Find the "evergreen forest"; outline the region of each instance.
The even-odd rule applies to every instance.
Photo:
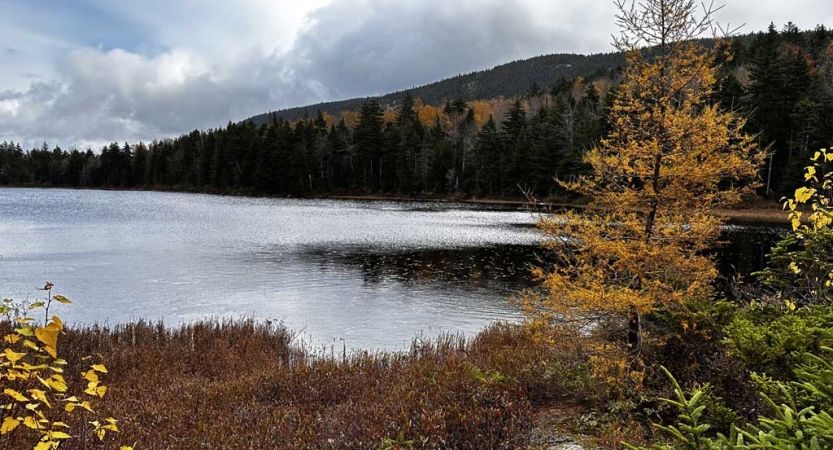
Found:
[[[272,195],[309,195],[337,193],[498,197],[557,197],[564,194],[553,179],[570,180],[585,172],[581,156],[598,144],[609,128],[606,117],[621,81],[622,53],[588,56],[558,55],[517,62],[383,97],[322,105],[311,115],[308,107],[270,113],[215,129],[196,130],[172,139],[108,145],[98,151],[52,147],[45,143],[39,148],[26,149],[13,142],[0,142],[0,184],[88,187],[168,189]],[[728,44],[712,101],[746,118],[745,131],[754,135],[769,157],[762,168],[760,195],[776,199],[794,190],[810,150],[829,147],[833,138],[833,32],[822,26],[805,32],[791,22],[778,29],[774,24],[765,32],[737,37]],[[335,111],[339,107],[358,108]]]

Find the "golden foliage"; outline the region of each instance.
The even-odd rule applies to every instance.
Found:
[[[695,19],[693,2],[652,0],[629,9],[620,3],[622,36],[616,43],[628,53],[624,79],[609,115],[612,129],[606,139],[586,154],[583,162],[591,168],[591,174],[563,186],[592,199],[586,213],[544,218],[539,225],[549,239],[544,245],[558,260],[552,268],[538,268],[535,273],[548,291],[544,296],[528,296],[522,303],[533,322],[558,320],[584,326],[585,333],[602,323],[627,328],[630,351],[641,342],[641,317],[660,308],[672,310],[688,301],[708,299],[712,294],[712,282],[717,273],[713,260],[703,252],[715,246],[721,220],[704,212],[710,209],[735,203],[754,187],[762,155],[756,151],[752,138],[743,133],[744,119],[709,102],[717,70],[715,58],[722,45],[709,50],[690,40],[710,25],[710,18]],[[636,44],[654,46],[650,54]]]
[[[396,122],[397,116],[398,115],[397,110],[391,107],[387,107],[384,112],[383,115],[383,122],[386,124],[392,124]]]
[[[35,441],[34,450],[44,450],[57,449],[65,441],[75,437],[67,432],[71,427],[62,420],[62,413],[80,412],[80,419],[87,421],[87,413],[93,413],[91,399],[83,399],[84,394],[91,397],[102,398],[108,389],[98,378],[97,373],[106,373],[108,369],[102,364],[93,364],[88,371],[81,374],[88,388],[79,396],[72,395],[64,375],[65,360],[58,358],[58,340],[65,326],[57,315],[47,319],[53,300],[66,305],[72,302],[65,297],[51,294],[52,284],[47,282],[42,290],[47,292],[47,299],[27,305],[16,304],[11,300],[4,300],[0,311],[14,330],[2,338],[6,346],[0,356],[0,385],[3,389],[3,398],[0,402],[2,422],[0,426],[0,442],[10,442],[11,434],[17,430],[28,430]],[[91,435],[102,441],[107,433],[118,431],[115,418],[106,418],[103,423],[92,421]],[[27,315],[43,310],[45,322],[39,325],[37,320]],[[121,450],[130,450],[129,446]],[[21,442],[19,437],[15,442]]]
[[[791,221],[792,227],[798,238],[803,238],[804,233],[826,229],[830,228],[833,223],[833,213],[830,206],[833,189],[833,173],[827,170],[827,163],[833,160],[833,153],[828,153],[826,148],[816,152],[812,158],[813,165],[805,168],[805,181],[809,185],[797,188],[793,199],[784,198],[784,208],[790,211],[788,217]],[[805,204],[810,205],[813,212],[806,217],[806,223],[802,223],[803,213],[799,208]]]
[[[474,113],[475,124],[479,128],[488,121],[490,117],[494,116],[494,107],[493,103],[496,101],[473,101],[470,105]]]
[[[417,111],[418,116],[421,123],[426,126],[433,126],[439,117],[440,113],[437,108],[430,105],[426,105]]]
[[[342,120],[344,120],[347,127],[352,128],[358,123],[359,115],[357,111],[343,110],[340,115]]]

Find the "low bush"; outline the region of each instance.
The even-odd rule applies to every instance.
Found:
[[[662,399],[680,413],[676,425],[655,425],[667,436],[668,442],[655,444],[648,448],[625,444],[626,448],[633,450],[744,450],[761,449],[784,450],[798,449],[805,450],[821,450],[833,448],[833,418],[830,413],[833,400],[833,366],[829,361],[833,354],[833,349],[825,347],[822,351],[823,356],[805,354],[808,362],[797,367],[795,371],[796,381],[788,382],[773,381],[769,387],[779,390],[779,399],[774,398],[762,391],[761,395],[768,407],[755,423],[746,425],[733,425],[728,435],[720,433],[714,435],[712,426],[705,418],[708,396],[705,389],[697,389],[688,397],[670,373],[666,372],[674,385],[675,399]]]
[[[59,343],[64,326],[60,318],[49,313],[53,303],[70,304],[70,300],[61,295],[52,295],[52,284],[47,282],[42,289],[47,295],[43,300],[30,303],[18,303],[6,298],[0,304],[0,331],[4,348],[0,355],[0,445],[6,449],[31,448],[38,450],[53,450],[75,446],[81,448],[99,447],[112,448],[112,441],[104,442],[106,437],[118,431],[117,420],[111,417],[103,418],[94,410],[107,394],[108,388],[101,380],[108,372],[106,366],[92,357],[66,353]],[[133,450],[124,445],[121,450]]]
[[[818,354],[822,346],[833,346],[833,308],[816,306],[791,310],[785,306],[757,305],[739,311],[726,329],[726,344],[729,352],[742,361],[748,370],[784,381],[793,380],[793,369],[799,365],[807,353]]]

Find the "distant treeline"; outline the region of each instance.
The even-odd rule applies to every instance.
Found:
[[[602,136],[603,106],[593,83],[576,96],[576,84],[566,81],[553,93],[540,93],[532,103],[542,102],[532,117],[527,114],[527,103],[517,99],[506,105],[505,118],[498,123],[490,113],[479,127],[475,110],[462,101],[451,102],[439,109],[428,106],[416,110],[414,98],[407,93],[398,112],[386,122],[384,109],[376,100],[365,103],[351,126],[345,117],[328,126],[334,119],[321,114],[292,123],[273,115],[269,123],[257,126],[250,121],[204,132],[196,131],[173,139],[132,146],[113,143],[99,152],[42,148],[25,152],[16,144],[0,143],[0,183],[30,183],[100,187],[170,187],[269,194],[297,194],[331,192],[468,193],[485,196],[520,195],[518,185],[526,189],[552,189],[554,174],[576,174],[582,151]]]
[[[604,136],[607,128],[605,112],[615,97],[619,71],[595,69],[583,77],[563,78],[550,86],[530,85],[523,96],[471,102],[462,94],[435,107],[405,92],[395,104],[385,104],[375,99],[366,101],[358,111],[344,111],[336,115],[322,113],[292,122],[273,113],[264,120],[230,123],[224,128],[192,132],[177,138],[133,145],[112,143],[100,152],[43,148],[24,151],[17,143],[0,143],[0,184],[39,184],[98,187],[156,187],[263,194],[300,194],[342,192],[465,194],[476,196],[519,196],[525,192],[543,196],[558,193],[554,178],[566,179],[582,173],[581,154]],[[747,128],[773,156],[762,172],[762,180],[769,183],[770,195],[778,197],[794,188],[810,152],[830,146],[833,136],[833,34],[822,26],[804,33],[790,22],[779,31],[774,27],[753,37],[731,41],[713,100],[748,117]]]

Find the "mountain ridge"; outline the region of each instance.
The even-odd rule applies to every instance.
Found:
[[[547,89],[561,79],[572,80],[578,77],[598,77],[615,70],[625,63],[625,53],[615,51],[589,54],[569,53],[556,53],[515,60],[489,68],[458,75],[411,88],[406,88],[375,96],[356,97],[286,108],[255,115],[241,122],[251,121],[258,126],[269,122],[272,115],[294,122],[306,116],[314,116],[318,111],[335,115],[343,111],[357,111],[365,101],[377,99],[384,106],[396,106],[407,91],[425,103],[437,106],[456,99],[470,101],[508,97],[525,94],[533,84]],[[763,31],[759,31],[735,36],[731,39],[747,44]],[[696,39],[709,47],[714,43],[714,38]]]
[[[543,87],[549,87],[560,79],[573,79],[579,76],[586,77],[613,71],[625,62],[624,54],[618,52],[588,54],[564,53],[543,55],[509,62],[485,69],[455,76],[412,88],[400,90],[376,96],[358,97],[282,109],[253,116],[245,120],[260,125],[268,122],[271,114],[294,122],[306,115],[312,116],[319,111],[335,115],[345,110],[358,110],[364,102],[373,99],[379,100],[385,106],[397,105],[406,91],[427,104],[438,105],[448,100],[460,98],[467,101],[505,97],[511,97],[525,92],[534,84]]]

